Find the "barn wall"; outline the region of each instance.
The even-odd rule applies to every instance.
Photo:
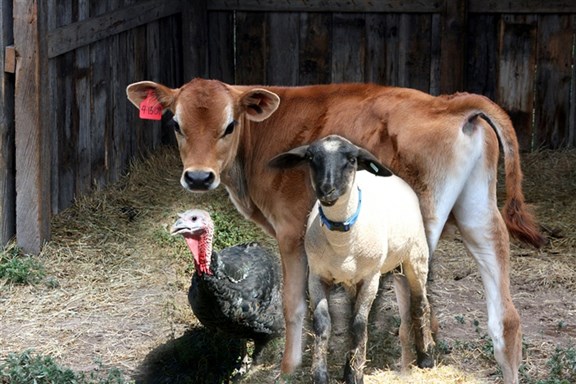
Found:
[[[69,206],[78,196],[116,181],[134,157],[143,155],[173,137],[159,124],[138,120],[137,111],[126,99],[125,88],[129,83],[147,79],[176,87],[195,76],[210,77],[231,83],[289,85],[354,81],[411,87],[434,94],[470,91],[486,95],[505,108],[512,116],[522,149],[576,147],[576,72],[575,67],[576,3],[563,0],[430,0],[408,1],[290,0],[269,1],[255,0],[63,0],[0,0],[0,22],[5,70],[0,76],[0,150],[0,244],[4,244],[16,231],[18,244],[27,252],[38,252],[50,235],[49,218]]]
[[[127,168],[132,159],[146,154],[162,143],[174,140],[172,134],[162,129],[162,124],[151,124],[138,119],[138,110],[127,100],[125,90],[128,84],[146,79],[176,87],[193,76],[206,75],[205,32],[201,21],[206,18],[205,1],[196,1],[191,5],[182,0],[50,0],[39,2],[35,0],[14,1],[13,19],[17,64],[13,71],[15,111],[15,136],[12,154],[16,165],[10,174],[16,185],[6,187],[16,195],[15,212],[0,211],[2,222],[2,245],[15,231],[8,226],[14,220],[18,245],[28,252],[37,253],[50,235],[50,217],[71,205],[78,196],[116,181]],[[11,127],[3,124],[0,144],[11,139],[7,133]],[[13,180],[1,176],[0,187]],[[14,210],[14,202],[7,207]],[[9,199],[11,193],[2,193]],[[8,161],[3,154],[1,161]]]
[[[209,55],[210,76],[229,82],[289,85],[351,81],[370,82],[415,88],[434,94],[468,91],[483,94],[493,99],[511,114],[522,150],[528,151],[543,148],[576,147],[575,71],[576,3],[551,0],[511,0],[507,1],[463,0],[423,0],[416,2],[394,1],[305,1],[213,0],[208,3],[210,36]]]

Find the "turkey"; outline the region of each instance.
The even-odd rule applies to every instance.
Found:
[[[212,242],[214,231],[214,224],[208,212],[195,209],[181,213],[171,229],[171,235],[183,235],[194,258],[195,269],[188,295],[189,302],[196,317],[207,328],[220,331],[230,336],[241,339],[251,339],[255,342],[252,357],[252,363],[257,364],[263,349],[269,341],[282,335],[284,324],[281,295],[281,279],[278,256],[254,243],[232,246],[217,253],[212,250]]]

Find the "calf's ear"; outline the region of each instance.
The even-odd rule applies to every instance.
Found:
[[[247,119],[258,122],[262,121],[269,117],[278,107],[280,103],[280,97],[274,93],[264,89],[255,88],[243,93],[240,97],[240,104],[246,113]]]
[[[142,102],[145,99],[151,94],[155,97],[158,102],[162,105],[163,111],[165,111],[171,107],[174,102],[175,96],[179,89],[172,89],[161,84],[150,81],[140,81],[142,82],[131,83],[126,89],[128,99],[139,109]]]
[[[280,169],[291,168],[299,165],[306,160],[306,155],[308,148],[308,144],[303,146],[297,147],[291,150],[277,155],[269,161],[268,165],[271,167]]]
[[[365,170],[374,174],[378,176],[385,176],[385,177],[393,175],[392,171],[383,165],[377,160],[375,156],[368,151],[362,148],[359,148],[357,158],[358,170]]]

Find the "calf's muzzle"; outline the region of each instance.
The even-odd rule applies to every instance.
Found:
[[[215,174],[211,171],[200,171],[196,170],[194,171],[185,171],[183,175],[183,183],[187,189],[194,191],[205,191],[213,188],[213,184],[215,180]]]

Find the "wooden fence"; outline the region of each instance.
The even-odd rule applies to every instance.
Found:
[[[171,138],[171,133],[161,130],[161,124],[137,119],[137,111],[126,100],[124,87],[131,82],[148,79],[176,87],[195,76],[215,78],[231,83],[290,85],[353,81],[412,87],[434,94],[468,91],[484,94],[503,106],[513,118],[523,150],[576,146],[576,72],[575,68],[576,2],[565,0],[381,0],[163,0],[0,0],[1,61],[6,68],[0,75],[0,244],[16,234],[18,244],[29,252],[38,252],[50,233],[50,217],[70,205],[77,196],[116,181],[133,157],[144,154]]]

